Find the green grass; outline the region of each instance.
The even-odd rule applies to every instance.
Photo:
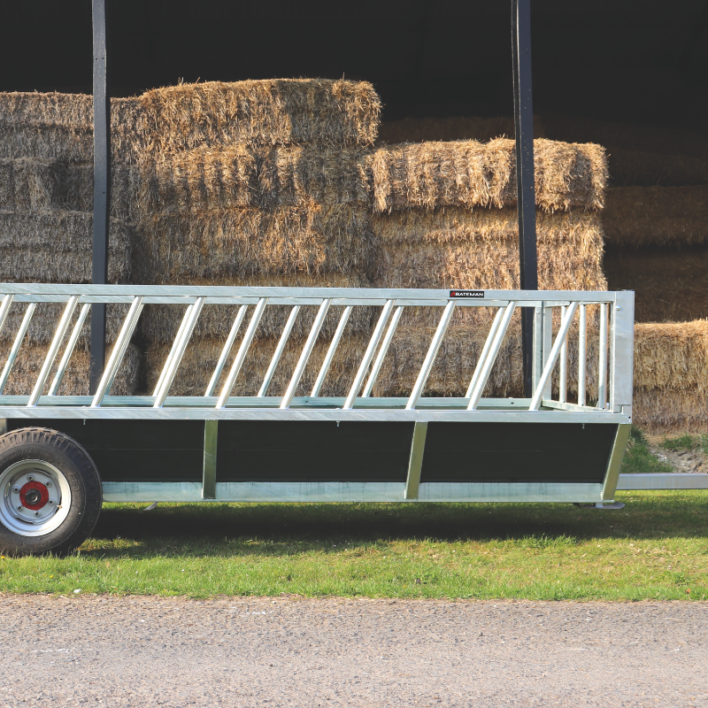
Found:
[[[708,435],[695,436],[687,434],[671,438],[666,438],[658,444],[662,448],[671,451],[681,451],[685,450],[690,451],[697,449],[701,449],[704,453],[708,453]]]
[[[650,450],[646,437],[642,431],[633,426],[631,430],[630,437],[624,457],[622,466],[621,473],[625,474],[636,473],[669,473],[674,471],[672,467],[669,463],[659,460]]]
[[[155,511],[143,512],[140,505],[107,505],[92,538],[75,555],[64,558],[0,558],[0,592],[89,593],[180,595],[195,597],[226,595],[279,595],[432,598],[502,598],[598,600],[708,599],[708,492],[632,492],[617,495],[628,504],[622,511],[600,511],[563,504],[416,504],[160,505]]]

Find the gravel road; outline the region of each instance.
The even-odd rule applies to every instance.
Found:
[[[212,601],[149,598],[0,596],[0,644],[3,668],[0,674],[0,708],[7,706],[210,706],[490,706],[603,706],[708,706],[708,603],[589,603],[401,601],[379,600],[227,599]]]

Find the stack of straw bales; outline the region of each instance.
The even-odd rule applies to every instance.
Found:
[[[0,246],[3,256],[0,262],[0,280],[12,282],[87,283],[91,282],[93,174],[92,102],[90,96],[28,93],[0,94]],[[129,165],[118,162],[114,176],[115,199],[110,228],[108,276],[111,283],[125,283],[130,281],[132,235],[130,196],[133,190]],[[5,393],[29,393],[43,362],[61,312],[58,306],[46,305],[38,307]],[[88,393],[88,323],[62,383],[61,393]],[[139,351],[131,346],[113,389],[114,393],[133,393],[138,382]],[[14,305],[0,336],[0,352],[7,353],[22,318],[24,307]],[[122,308],[108,308],[108,342],[114,342],[122,313]],[[117,130],[119,149],[121,132]]]
[[[465,141],[382,146],[372,158],[374,215],[373,223],[379,250],[376,283],[381,287],[508,289],[519,288],[519,264],[514,141],[496,138],[488,143]],[[535,141],[538,230],[539,285],[543,289],[604,289],[606,284],[601,268],[603,243],[599,212],[602,208],[607,168],[603,149],[595,145],[576,145],[540,140]],[[493,315],[487,308],[458,310],[429,381],[428,390],[447,395],[464,395],[464,382],[469,381]],[[441,313],[412,311],[402,321],[401,327],[393,341],[387,367],[382,373],[379,390],[394,396],[410,390]],[[513,323],[486,393],[503,396],[520,394],[521,384],[520,325],[518,319]]]
[[[374,246],[369,213],[368,160],[378,127],[380,101],[370,84],[328,80],[280,80],[181,86],[149,92],[140,98],[148,135],[139,164],[140,183],[135,268],[135,278],[144,283],[361,287],[370,285],[374,264]],[[173,395],[203,393],[235,315],[235,309],[205,308],[173,389]],[[147,340],[147,388],[153,388],[183,315],[174,308],[147,307],[142,330]],[[256,393],[288,314],[287,308],[269,308],[258,329],[249,370],[244,370],[233,392]],[[314,318],[314,308],[303,309],[270,391],[282,394]],[[325,393],[337,393],[337,366],[348,373],[362,343],[355,337],[335,365]],[[372,314],[364,311],[351,319],[348,331],[368,335]],[[341,308],[334,308],[324,323],[323,335],[333,334]],[[325,355],[318,348],[303,381],[302,391],[312,382],[318,358]]]

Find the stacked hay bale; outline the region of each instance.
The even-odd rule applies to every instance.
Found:
[[[682,323],[637,324],[635,328],[635,421],[650,432],[686,431],[703,432],[708,431],[708,320]]]
[[[172,284],[362,287],[370,285],[374,258],[374,244],[370,226],[367,162],[377,132],[380,101],[370,84],[345,81],[309,80],[274,80],[180,86],[149,92],[140,98],[147,132],[151,136],[141,161],[135,276],[141,283]],[[203,311],[171,394],[203,394],[235,316],[236,308],[207,308]],[[257,332],[253,354],[234,388],[234,395],[256,394],[288,315],[288,308],[268,308]],[[142,328],[147,341],[147,389],[154,387],[184,313],[173,308],[155,306],[146,309]],[[351,319],[348,332],[360,333],[339,354],[323,394],[342,393],[339,373],[349,375],[356,357],[361,355],[371,324],[371,312],[364,312]],[[284,391],[317,309],[305,308],[298,319],[269,392],[275,395]],[[321,340],[304,375],[301,392],[312,385],[325,350],[324,337],[333,334],[341,308],[333,308],[324,323]]]
[[[91,283],[93,183],[92,101],[90,96],[57,94],[11,93],[0,95],[0,246],[3,256],[0,262],[0,282]],[[131,270],[133,174],[129,163],[132,152],[123,148],[127,114],[133,112],[131,101],[121,101],[115,111],[116,134],[113,207],[110,228],[108,276],[110,283],[130,282]],[[41,305],[36,311],[19,356],[5,390],[7,394],[28,394],[44,360],[62,310],[57,305]],[[87,323],[65,376],[60,393],[88,394],[88,327]],[[132,394],[137,386],[140,356],[135,346],[130,348],[113,389],[114,393]],[[20,324],[25,306],[13,305],[0,337],[0,356],[7,354]],[[124,308],[108,308],[108,343],[114,342]]]
[[[508,289],[519,288],[518,226],[516,204],[515,148],[512,140],[498,139],[485,143],[467,141],[395,145],[380,148],[372,158],[375,215],[373,223],[379,249],[376,283],[381,287]],[[535,141],[536,169],[539,285],[542,289],[567,290],[583,289],[602,290],[607,286],[601,269],[603,242],[600,218],[607,172],[604,150],[597,145],[578,145],[539,140]],[[490,326],[493,313],[485,308],[458,308],[426,389],[444,395],[463,395]],[[387,367],[382,373],[378,391],[392,396],[409,393],[441,313],[413,311],[404,316],[391,348]],[[491,377],[486,395],[508,396],[522,393],[520,321],[516,316]]]

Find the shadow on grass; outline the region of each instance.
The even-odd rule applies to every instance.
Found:
[[[593,538],[632,538],[647,539],[708,537],[708,492],[642,492],[617,495],[627,505],[623,510],[602,511],[565,504],[304,504],[160,504],[157,509],[147,512],[144,505],[107,505],[92,536],[101,550],[86,550],[86,554],[111,552],[110,541],[122,540],[135,542],[132,549],[116,548],[115,553],[135,555],[197,555],[201,556],[294,555],[318,549],[324,552],[336,552],[344,542],[349,549],[397,541],[419,542],[425,540],[451,542],[536,539],[544,545]]]

